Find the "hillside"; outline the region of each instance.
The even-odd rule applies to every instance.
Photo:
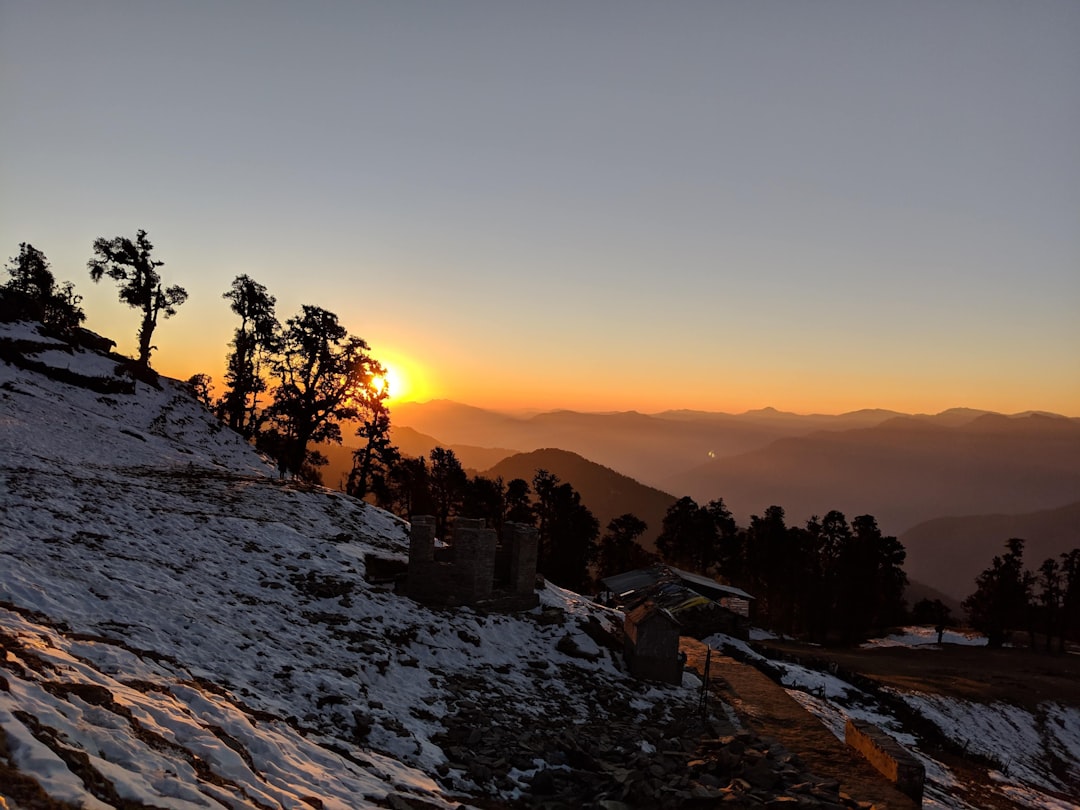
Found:
[[[916,525],[902,534],[900,538],[908,552],[905,568],[910,576],[961,600],[974,592],[976,576],[990,565],[993,556],[1004,554],[1006,541],[1015,537],[1026,540],[1024,559],[1027,568],[1035,572],[1043,560],[1080,547],[1080,501],[1061,508],[1021,514],[1000,514],[939,518]]]
[[[984,514],[994,512],[1018,513],[1059,507],[1074,500],[1080,489],[1080,421],[1037,414],[1010,417],[982,413],[969,421],[898,416],[872,428],[842,431],[820,431],[807,436],[783,438],[752,452],[716,460],[665,481],[666,491],[686,493],[700,501],[721,496],[741,521],[775,503],[784,507],[790,522],[797,523],[835,508],[850,516],[872,513],[887,533],[898,534],[923,521],[945,515]]]
[[[860,807],[838,787],[852,785],[851,753],[841,747],[826,779],[813,775],[792,751],[756,736],[754,721],[771,714],[771,698],[724,698],[732,670],[715,678],[708,719],[700,717],[700,681],[688,672],[678,688],[641,683],[625,676],[620,645],[610,633],[622,616],[550,585],[539,588],[540,607],[511,616],[470,609],[429,609],[366,579],[369,555],[402,561],[408,543],[402,521],[333,490],[278,479],[275,469],[199,405],[181,383],[162,378],[156,387],[117,374],[117,358],[73,349],[25,325],[0,325],[0,753],[0,805],[12,810],[270,808],[434,810],[455,807],[511,808],[741,806]],[[1059,807],[1080,782],[1080,773],[1070,759],[1080,727],[1073,676],[1049,698],[1031,693],[1020,709],[1003,700],[918,695],[919,680],[905,674],[900,691],[915,713],[895,713],[896,699],[808,674],[801,695],[835,732],[846,715],[872,717],[911,748],[927,766],[929,807]],[[977,736],[973,757],[942,757],[941,742]],[[767,662],[757,665],[791,687],[793,666]],[[1044,683],[1057,677],[1051,659],[1034,661]],[[996,694],[1007,694],[1011,684],[995,677]],[[927,642],[918,656],[936,654]]]
[[[501,476],[505,482],[517,478],[531,482],[538,469],[544,469],[558,477],[560,481],[570,483],[580,494],[583,502],[598,520],[602,534],[611,520],[628,512],[633,513],[647,524],[648,528],[639,541],[649,550],[655,550],[655,540],[661,529],[664,515],[676,499],[671,495],[641,484],[629,477],[568,451],[550,448],[515,455],[505,459],[483,473],[490,478]]]
[[[224,429],[176,381],[160,379],[160,389],[115,377],[116,360],[63,346],[26,325],[0,325],[5,362],[0,367],[0,647],[0,794],[19,804],[43,793],[69,807],[304,807],[452,807],[467,797],[518,795],[573,745],[564,728],[617,727],[636,751],[645,738],[664,748],[664,724],[696,705],[692,678],[685,688],[650,688],[625,676],[620,659],[588,637],[617,622],[616,615],[550,585],[541,592],[542,609],[514,616],[428,609],[364,580],[366,555],[405,559],[406,527],[391,515],[332,491],[285,481],[237,436]],[[503,744],[504,761],[468,757],[459,746],[489,720],[476,717],[479,706],[500,724],[531,731]]]

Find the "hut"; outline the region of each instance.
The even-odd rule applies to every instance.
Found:
[[[667,565],[661,565],[653,568],[636,570],[603,578],[603,583],[607,592],[605,603],[630,610],[648,599],[669,611],[681,623],[683,634],[701,639],[718,632],[748,641],[749,634],[751,606],[755,597],[738,588],[720,583],[715,580]]]
[[[647,600],[627,613],[624,621],[625,657],[631,674],[636,678],[659,681],[677,685],[681,683],[683,663],[679,653],[680,624],[669,612],[651,600]]]

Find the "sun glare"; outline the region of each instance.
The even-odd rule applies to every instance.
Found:
[[[384,371],[383,375],[374,378],[373,383],[376,390],[385,390],[388,400],[400,399],[407,389],[401,374],[396,368],[383,363]]]

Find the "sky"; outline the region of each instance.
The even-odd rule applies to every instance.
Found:
[[[92,283],[86,270],[93,240],[148,231],[166,284],[183,284],[190,299],[155,331],[154,367],[174,377],[208,372],[219,383],[236,319],[221,296],[245,272],[275,294],[282,320],[309,303],[330,310],[400,377],[399,399],[451,399],[487,408],[661,411],[672,407],[733,412],[768,406],[800,412],[836,413],[872,406],[919,413],[959,407],[1080,414],[1080,8],[1075,0],[739,0],[623,2],[202,2],[0,0],[0,259],[29,241],[83,294],[88,326],[134,354],[138,314],[119,303],[113,282]]]

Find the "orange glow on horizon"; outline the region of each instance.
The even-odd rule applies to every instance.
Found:
[[[376,347],[372,353],[385,369],[384,382],[389,388],[386,402],[389,407],[410,402],[422,403],[434,400],[449,400],[478,408],[506,412],[539,412],[564,409],[585,412],[625,412],[656,413],[669,410],[691,410],[735,414],[767,407],[802,414],[838,414],[865,408],[879,408],[905,413],[935,413],[960,406],[1009,414],[1032,410],[1047,410],[1076,418],[1080,410],[1069,402],[1035,402],[1027,390],[1002,391],[986,383],[940,379],[930,388],[913,379],[881,379],[884,375],[867,376],[857,397],[846,391],[838,392],[809,375],[775,378],[763,373],[744,373],[718,384],[691,377],[674,381],[661,388],[639,386],[597,372],[591,378],[581,373],[564,376],[558,385],[546,385],[526,367],[495,370],[484,368],[472,358],[438,358],[430,365],[395,351],[385,351]],[[161,374],[183,380],[198,372],[210,371],[217,397],[223,393],[224,370],[221,356],[209,363],[196,351],[162,352],[154,357],[155,367]],[[445,375],[442,370],[453,368],[453,375]]]
[[[387,393],[386,404],[391,407],[397,403],[426,400],[432,397],[426,383],[426,375],[423,369],[418,363],[395,353],[379,352],[377,358],[384,369],[384,374],[375,380],[376,386],[386,386]]]

